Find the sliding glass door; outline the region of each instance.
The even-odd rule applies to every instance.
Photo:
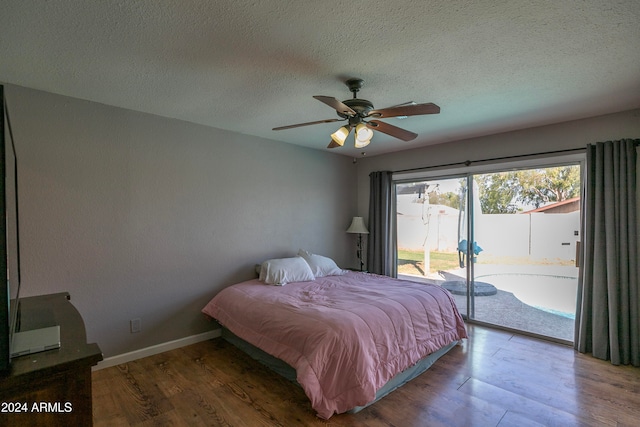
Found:
[[[460,310],[468,319],[571,342],[573,338],[578,269],[576,260],[580,238],[580,165],[573,165],[533,168],[398,182],[396,188],[398,275],[411,280],[439,284],[452,293]]]
[[[578,271],[576,260],[580,226],[580,168],[577,164],[557,167],[528,169],[471,176],[479,206],[470,218],[475,242],[482,250],[471,267],[476,291],[470,293],[473,311],[468,314],[473,319],[568,341],[573,341]],[[485,297],[477,288],[500,291],[490,297]]]
[[[462,269],[458,253],[458,244],[465,234],[467,220],[464,214],[464,209],[466,194],[466,177],[457,177],[446,179],[414,181],[396,185],[397,241],[398,264],[397,269],[399,275],[407,276],[413,280],[422,281],[427,279],[438,280],[450,274],[462,274],[462,278],[467,276]]]

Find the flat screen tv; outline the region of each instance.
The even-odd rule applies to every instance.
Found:
[[[6,106],[4,87],[0,84],[0,217],[0,271],[6,271],[6,280],[0,282],[0,372],[8,372],[10,367],[12,338],[17,325],[20,280],[19,261],[18,219],[17,162],[8,113]]]

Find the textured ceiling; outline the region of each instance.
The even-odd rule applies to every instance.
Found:
[[[131,0],[67,1],[2,0],[0,7],[0,81],[313,148],[325,150],[336,123],[273,132],[272,127],[338,117],[332,109],[311,97],[322,94],[343,100],[352,97],[343,82],[348,77],[363,77],[365,85],[358,95],[380,108],[411,101],[437,103],[441,108],[440,115],[386,119],[390,123],[420,134],[416,140],[406,143],[377,132],[365,153],[370,155],[632,109],[640,107],[640,0],[567,1],[517,1],[513,0],[441,1],[411,0],[291,1],[259,0],[207,1]],[[333,152],[353,156],[361,155],[351,140]]]

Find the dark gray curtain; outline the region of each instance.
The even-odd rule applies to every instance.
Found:
[[[367,261],[368,271],[373,273],[395,277],[396,271],[395,240],[393,226],[393,220],[394,204],[392,186],[392,172],[388,171],[383,171],[379,172],[371,172],[370,177],[369,225],[370,234],[368,242]]]
[[[636,146],[640,140],[620,140],[587,145],[587,165],[583,211],[583,255],[578,286],[578,299],[576,315],[575,349],[583,353],[590,353],[595,357],[611,361],[613,365],[630,364],[640,367],[640,308],[638,248],[637,183],[636,179],[637,163]]]

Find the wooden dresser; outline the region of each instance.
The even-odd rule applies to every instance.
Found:
[[[13,358],[10,372],[0,376],[0,426],[91,426],[93,422],[92,415],[92,393],[91,368],[104,358],[98,345],[87,343],[84,322],[80,314],[72,304],[68,293],[58,293],[21,299],[21,317],[20,330],[27,330],[59,325],[61,348]]]

